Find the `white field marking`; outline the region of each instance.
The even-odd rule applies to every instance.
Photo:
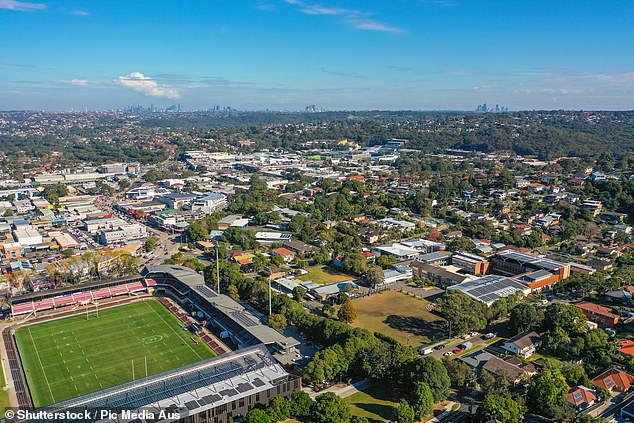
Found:
[[[161,314],[157,312],[153,307],[152,311],[161,318],[161,319],[177,336],[177,337],[186,342],[186,344],[190,346],[189,347],[196,355],[200,359],[202,359],[198,351],[195,350],[187,341],[192,341],[190,340],[184,340],[181,336],[172,326],[169,322],[165,321],[165,320]]]
[[[43,373],[47,384],[48,389],[52,399],[54,403],[55,402],[55,398],[52,392],[51,386],[49,382],[42,362],[38,351],[36,345],[35,347],[35,342],[31,334],[30,330],[31,329],[27,327],[32,342],[35,348],[34,348]]]

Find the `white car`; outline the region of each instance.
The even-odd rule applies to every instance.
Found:
[[[449,351],[447,352],[446,352],[442,355],[446,357],[454,355],[453,351]]]

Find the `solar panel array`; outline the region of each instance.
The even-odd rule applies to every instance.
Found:
[[[576,404],[580,404],[584,402],[584,398],[582,394],[578,391],[577,391],[573,393],[574,400]]]
[[[456,286],[460,290],[486,303],[511,295],[519,290],[527,289],[525,286],[508,278],[494,275],[491,275],[474,281],[464,283]]]
[[[205,285],[200,285],[195,288],[198,292],[200,292],[205,297],[210,298],[219,296],[218,295],[218,294],[207,286]]]
[[[259,323],[250,318],[248,315],[241,311],[234,311],[231,313],[233,317],[245,327],[252,327],[258,325]]]

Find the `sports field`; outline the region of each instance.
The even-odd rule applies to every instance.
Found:
[[[154,298],[98,311],[98,319],[92,305],[87,319],[86,313],[19,328],[16,332],[16,338],[34,405],[39,407],[131,381],[135,378],[146,377],[145,361],[147,358],[147,374],[151,375],[213,357],[213,351],[201,342],[197,346],[191,337],[198,338],[182,328],[180,321]]]
[[[375,332],[379,332],[389,336],[407,345],[416,347],[442,337],[445,332],[445,320],[427,310],[428,302],[400,292],[390,290],[351,301],[357,311],[357,317],[352,324],[352,326],[364,328]]]

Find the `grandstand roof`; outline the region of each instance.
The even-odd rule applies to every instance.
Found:
[[[264,345],[254,346],[162,373],[51,405],[46,408],[52,411],[74,409],[106,409],[114,411],[147,409],[157,411],[171,408],[183,415],[192,415],[274,387],[291,376],[274,360]],[[102,422],[112,421],[105,418]]]
[[[162,273],[167,274],[187,285],[192,288],[200,285],[204,283],[204,277],[199,273],[194,270],[187,267],[171,265],[150,265],[152,266],[147,266],[140,272],[144,276],[149,274]]]
[[[226,295],[217,293],[205,285],[200,285],[195,288],[196,292],[204,298],[215,308],[245,331],[255,338],[260,342],[264,344],[282,343],[291,341],[298,342],[290,339],[268,326],[261,323],[260,319],[240,304]]]
[[[141,279],[141,277],[137,276],[135,277],[128,277],[113,279],[109,279],[97,282],[83,284],[79,284],[71,286],[49,290],[40,290],[40,291],[12,297],[10,301],[13,304],[17,304],[61,295],[84,291],[99,288],[105,286],[110,286],[123,284],[127,282],[133,282]]]

